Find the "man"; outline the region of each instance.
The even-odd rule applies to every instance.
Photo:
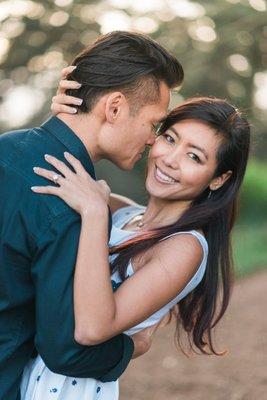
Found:
[[[73,290],[73,269],[75,264],[80,228],[80,217],[57,197],[34,195],[29,187],[43,184],[44,180],[33,173],[32,168],[36,166],[47,167],[44,156],[45,152],[63,160],[63,152],[68,151],[78,158],[91,176],[95,178],[93,162],[105,158],[125,170],[131,169],[147,145],[154,143],[154,126],[167,112],[170,89],[181,84],[184,72],[178,61],[160,46],[149,38],[140,34],[124,32],[114,32],[100,38],[75,58],[74,63],[77,67],[69,76],[82,84],[77,93],[82,101],[77,114],[67,115],[62,113],[50,119],[39,128],[10,132],[0,136],[0,223],[1,233],[0,258],[0,400],[16,400],[20,398],[19,389],[22,371],[29,360],[35,347],[48,367],[54,372],[68,376],[97,378],[105,382],[117,379],[123,372],[133,355],[140,354],[140,349],[129,336],[121,334],[97,346],[80,346],[74,339]]]

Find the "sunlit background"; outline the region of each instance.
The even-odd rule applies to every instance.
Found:
[[[179,58],[185,70],[185,81],[180,93],[175,93],[172,97],[172,105],[178,104],[182,99],[196,94],[211,95],[226,98],[245,111],[253,126],[253,150],[241,204],[241,216],[239,224],[243,233],[237,244],[239,248],[238,265],[246,269],[253,269],[254,265],[262,266],[265,262],[265,247],[267,219],[266,215],[267,185],[266,179],[267,173],[266,163],[267,137],[266,129],[267,115],[267,9],[265,0],[215,0],[196,2],[185,0],[117,0],[85,1],[59,0],[40,2],[25,0],[8,0],[0,2],[0,114],[1,132],[27,126],[38,125],[49,116],[50,100],[55,91],[62,67],[70,64],[74,56],[85,46],[91,43],[99,34],[118,29],[142,31],[150,35]],[[131,196],[142,202],[146,201],[143,183],[143,172],[145,159],[130,173],[124,173],[104,162],[97,166],[98,175],[107,179],[114,191]],[[243,259],[242,247],[255,247],[255,241],[261,243],[256,261],[249,252]],[[248,246],[247,236],[251,237],[252,243]]]
[[[267,155],[267,8],[265,0],[207,0],[199,2],[184,0],[115,0],[87,1],[57,0],[51,1],[8,0],[0,2],[0,20],[1,24],[0,41],[0,116],[1,132],[27,126],[38,125],[49,116],[50,101],[59,79],[61,68],[69,64],[75,55],[85,46],[91,43],[99,34],[115,30],[138,30],[150,35],[178,57],[185,70],[185,82],[179,94],[173,94],[172,105],[178,104],[182,99],[196,94],[211,95],[226,98],[245,111],[253,125],[253,145],[252,156],[241,200],[241,214],[236,232],[235,254],[240,273],[265,265],[267,257],[265,242],[267,238]],[[145,159],[130,173],[124,173],[104,162],[97,166],[98,175],[107,179],[114,191],[131,196],[141,202],[145,202],[145,193],[143,185],[143,174]]]
[[[67,66],[81,49],[92,42],[99,34],[115,30],[137,30],[148,34],[177,56],[185,69],[185,81],[181,91],[172,95],[172,107],[185,98],[199,94],[226,98],[246,112],[253,128],[253,145],[251,157],[241,197],[240,217],[234,231],[234,254],[237,276],[243,276],[267,267],[267,56],[267,6],[265,0],[205,0],[201,1],[175,0],[104,0],[100,1],[64,0],[31,1],[27,0],[1,0],[0,8],[0,132],[24,127],[40,125],[49,115],[50,101],[57,85],[62,67]],[[232,345],[230,356],[217,361],[213,359],[185,359],[170,347],[171,336],[162,333],[160,341],[153,344],[152,356],[143,356],[135,370],[131,364],[122,383],[123,398],[137,399],[202,400],[252,400],[266,396],[266,362],[264,358],[263,335],[260,330],[262,315],[256,317],[261,300],[246,307],[235,305],[236,309],[233,320],[237,323],[225,327],[223,343]],[[131,197],[144,204],[146,199],[144,184],[145,158],[130,172],[125,173],[104,161],[97,165],[98,178],[106,178],[114,191]],[[255,274],[247,280],[252,296],[256,277],[261,275]],[[251,334],[251,341],[241,342],[253,325],[255,329]],[[264,391],[254,398],[255,385]],[[237,295],[242,298],[243,289],[241,285]],[[254,325],[247,322],[247,318],[254,319]],[[253,383],[249,381],[254,370]],[[240,347],[245,356],[240,356]],[[244,317],[246,311],[250,317]]]
[[[142,31],[150,35],[179,58],[185,70],[185,81],[181,91],[172,95],[172,105],[178,104],[182,99],[196,94],[211,95],[226,98],[245,111],[253,126],[253,143],[252,156],[241,201],[241,216],[239,220],[240,234],[237,241],[237,263],[240,270],[250,270],[265,264],[267,257],[265,248],[267,224],[267,167],[267,135],[266,131],[267,113],[267,6],[264,0],[209,0],[198,2],[183,0],[113,0],[91,1],[54,0],[40,2],[27,0],[8,0],[0,2],[0,116],[1,132],[39,124],[49,116],[50,101],[57,85],[62,67],[70,64],[74,56],[85,46],[91,43],[99,34],[118,29]],[[146,197],[143,183],[143,174],[145,159],[130,173],[124,173],[102,161],[97,167],[98,176],[106,178],[114,191],[130,196],[141,202],[145,202]],[[243,247],[248,250],[244,254]]]
[[[186,72],[186,79],[182,93],[183,97],[199,93],[216,95],[230,98],[238,105],[246,108],[251,116],[256,122],[258,132],[263,134],[267,107],[267,27],[266,0],[229,0],[193,2],[185,0],[105,0],[97,2],[62,0],[36,2],[25,0],[9,0],[0,2],[1,33],[0,38],[1,87],[2,102],[0,114],[2,129],[9,129],[31,123],[32,119],[41,119],[44,111],[48,111],[47,103],[59,76],[59,70],[70,62],[74,54],[90,42],[99,34],[118,29],[127,30],[138,30],[149,34],[170,50],[181,60]]]

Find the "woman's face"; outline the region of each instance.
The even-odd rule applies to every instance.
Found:
[[[216,156],[220,140],[220,136],[215,134],[213,129],[199,120],[184,120],[175,124],[171,127],[163,134],[159,136],[150,151],[148,162],[148,170],[146,182],[146,187],[149,194],[155,197],[168,200],[174,200],[191,201],[197,197],[200,193],[213,183],[213,178],[217,165]]]

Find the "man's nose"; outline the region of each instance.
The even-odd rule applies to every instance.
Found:
[[[152,133],[149,137],[146,143],[148,145],[152,146],[155,142],[156,137],[154,133]]]

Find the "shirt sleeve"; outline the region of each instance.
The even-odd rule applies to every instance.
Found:
[[[36,255],[32,267],[32,272],[36,293],[36,331],[35,344],[37,350],[50,370],[63,375],[70,376],[99,379],[104,382],[116,380],[123,372],[131,359],[134,348],[133,341],[129,336],[122,334],[112,338],[100,344],[92,346],[81,346],[74,339],[73,277],[81,225],[79,216],[69,212],[55,218],[49,226],[46,232],[42,234],[38,241]]]

